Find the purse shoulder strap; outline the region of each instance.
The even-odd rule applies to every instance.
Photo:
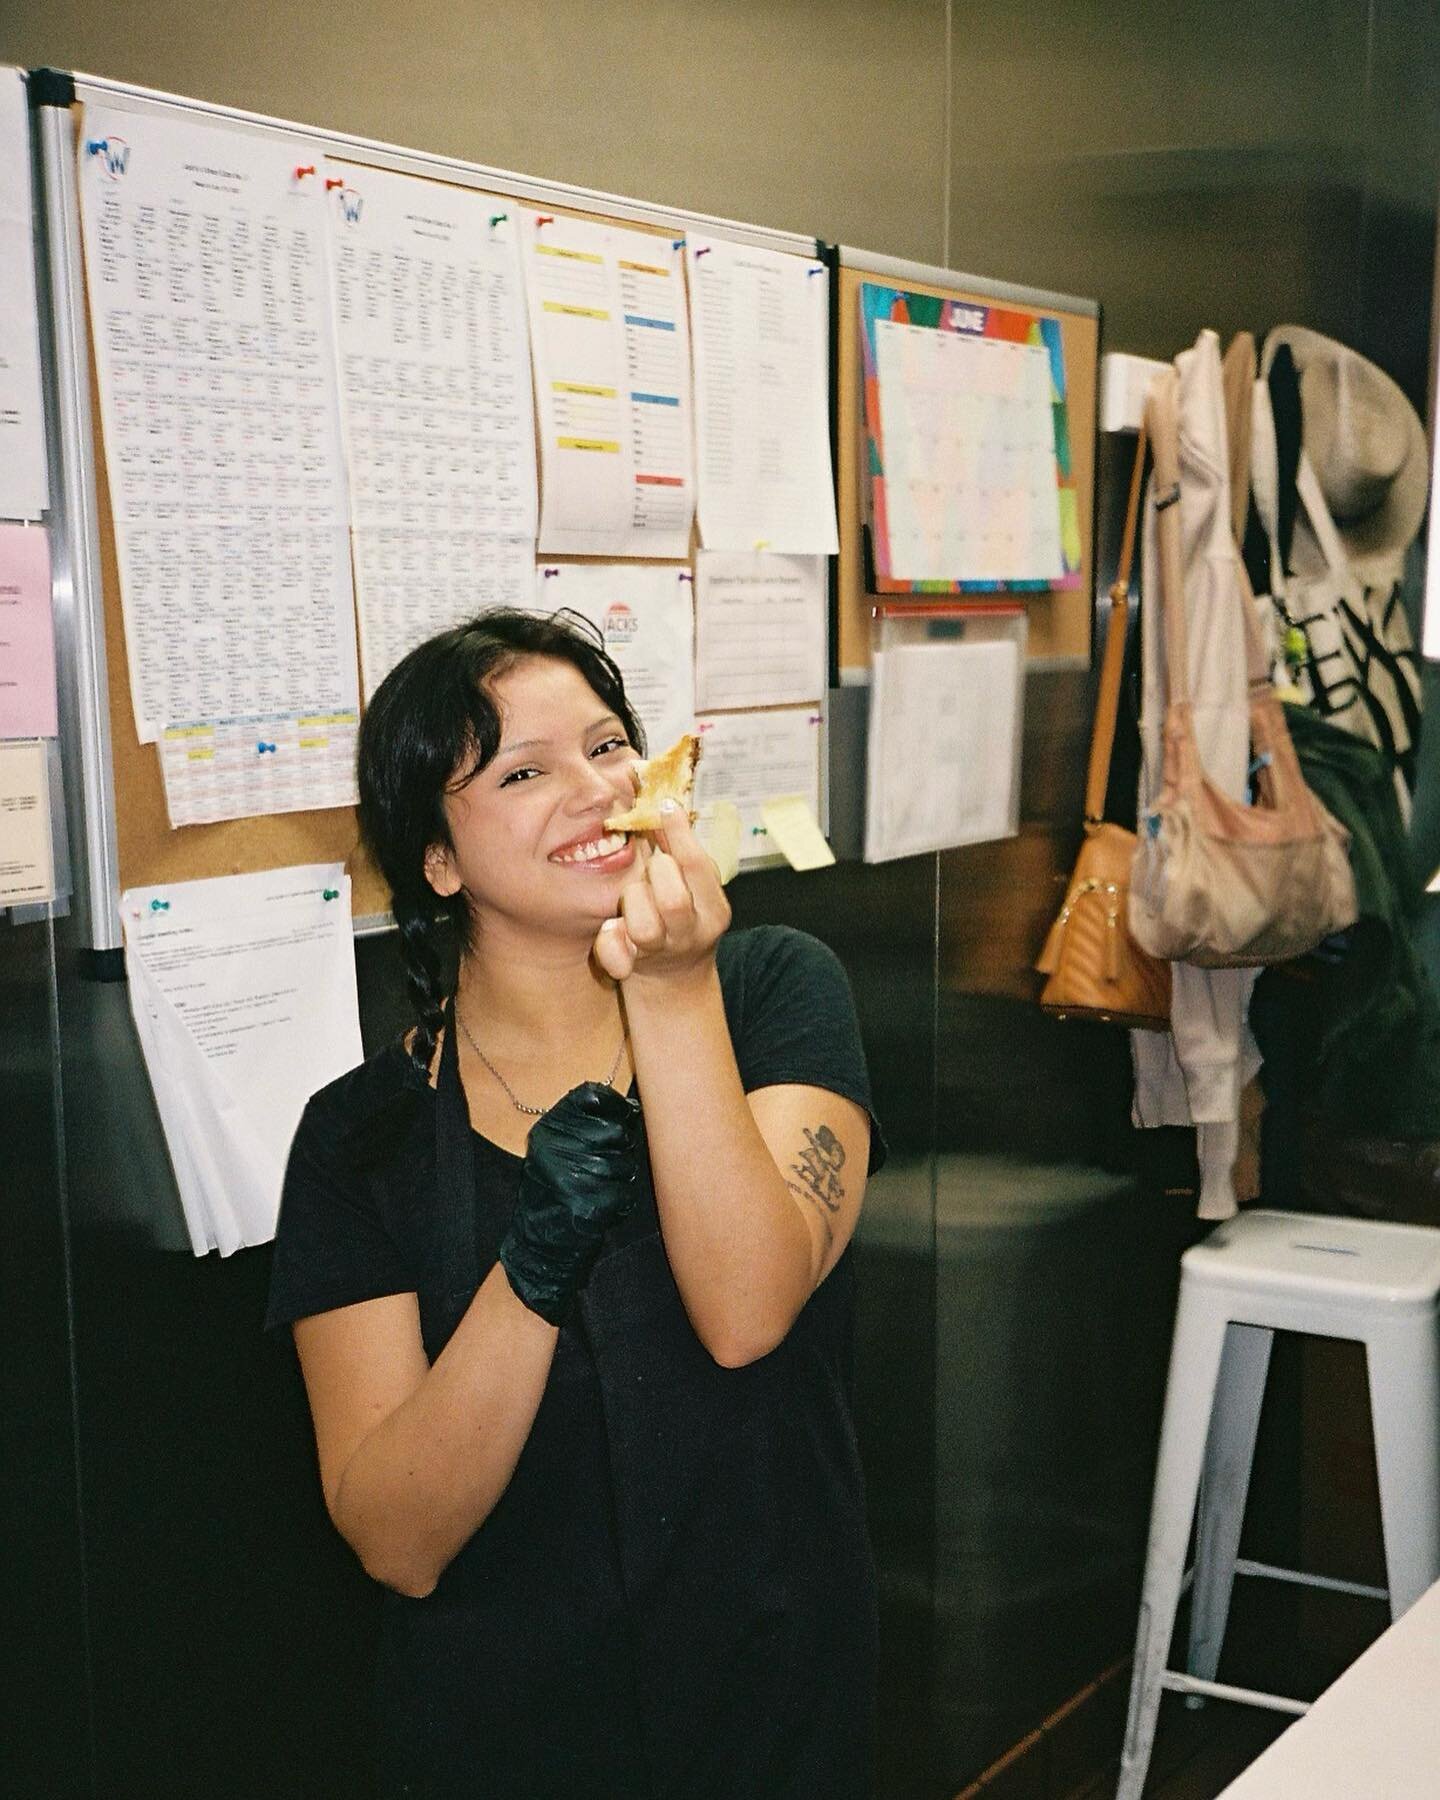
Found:
[[[1138,436],[1115,580],[1109,591],[1110,606],[1106,640],[1098,687],[1086,785],[1084,815],[1086,831],[1092,831],[1102,823],[1116,728],[1128,622],[1130,581],[1148,436],[1143,422]]]
[[[1172,705],[1189,699],[1188,651],[1179,506],[1180,497],[1178,407],[1178,376],[1172,366],[1157,372],[1148,389],[1145,406],[1145,420],[1153,451],[1153,471],[1150,493],[1156,516],[1156,535],[1164,634],[1168,702]]]

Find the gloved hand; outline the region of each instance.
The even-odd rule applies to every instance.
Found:
[[[498,1254],[515,1292],[526,1306],[553,1325],[562,1324],[598,1253],[605,1231],[630,1211],[637,1197],[641,1134],[639,1104],[600,1082],[586,1082],[571,1090],[535,1122],[530,1134],[516,1209]]]

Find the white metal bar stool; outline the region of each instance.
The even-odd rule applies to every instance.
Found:
[[[1117,1800],[1139,1800],[1148,1768],[1162,1689],[1226,1699],[1297,1714],[1308,1711],[1306,1702],[1215,1681],[1235,1574],[1257,1575],[1389,1600],[1392,1618],[1398,1618],[1440,1575],[1440,1230],[1256,1209],[1230,1220],[1185,1254],[1169,1373]],[[1272,1340],[1277,1329],[1365,1343],[1388,1587],[1379,1589],[1236,1559]],[[1166,1667],[1179,1596],[1190,1579],[1184,1564],[1199,1499],[1187,1673]]]

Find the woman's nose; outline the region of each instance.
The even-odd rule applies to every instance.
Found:
[[[606,768],[587,758],[577,776],[572,793],[572,803],[575,810],[584,812],[599,808],[607,812],[613,811],[617,803],[628,804],[627,791],[634,789],[626,766],[625,772],[612,768]]]

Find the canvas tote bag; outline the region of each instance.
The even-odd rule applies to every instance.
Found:
[[[1146,422],[1155,457],[1151,501],[1156,506],[1167,674],[1162,787],[1153,811],[1141,819],[1130,890],[1130,926],[1136,941],[1153,956],[1208,967],[1250,967],[1300,956],[1357,918],[1354,883],[1348,859],[1348,835],[1306,786],[1270,679],[1248,579],[1235,548],[1236,593],[1243,613],[1249,675],[1253,804],[1233,800],[1210,781],[1200,760],[1189,693],[1184,576],[1179,517],[1178,378],[1172,368],[1155,377],[1146,402]]]
[[[1256,509],[1269,545],[1270,595],[1276,639],[1283,647],[1288,633],[1298,631],[1304,648],[1289,672],[1304,701],[1329,721],[1376,745],[1413,786],[1421,707],[1421,676],[1419,658],[1404,607],[1400,580],[1372,586],[1352,570],[1311,462],[1301,448],[1296,475],[1297,511],[1307,526],[1322,567],[1288,573],[1279,533],[1278,458],[1268,387],[1262,380],[1254,388],[1253,419],[1256,453],[1252,480]]]
[[[1097,694],[1085,796],[1084,838],[1060,909],[1035,967],[1048,977],[1038,1002],[1044,1011],[1060,1019],[1079,1018],[1161,1031],[1169,1029],[1171,989],[1169,965],[1150,956],[1135,943],[1128,926],[1128,892],[1136,844],[1135,834],[1103,818],[1120,695],[1128,614],[1128,597],[1147,439],[1142,427],[1135,456],[1116,578],[1111,588],[1108,631]]]

